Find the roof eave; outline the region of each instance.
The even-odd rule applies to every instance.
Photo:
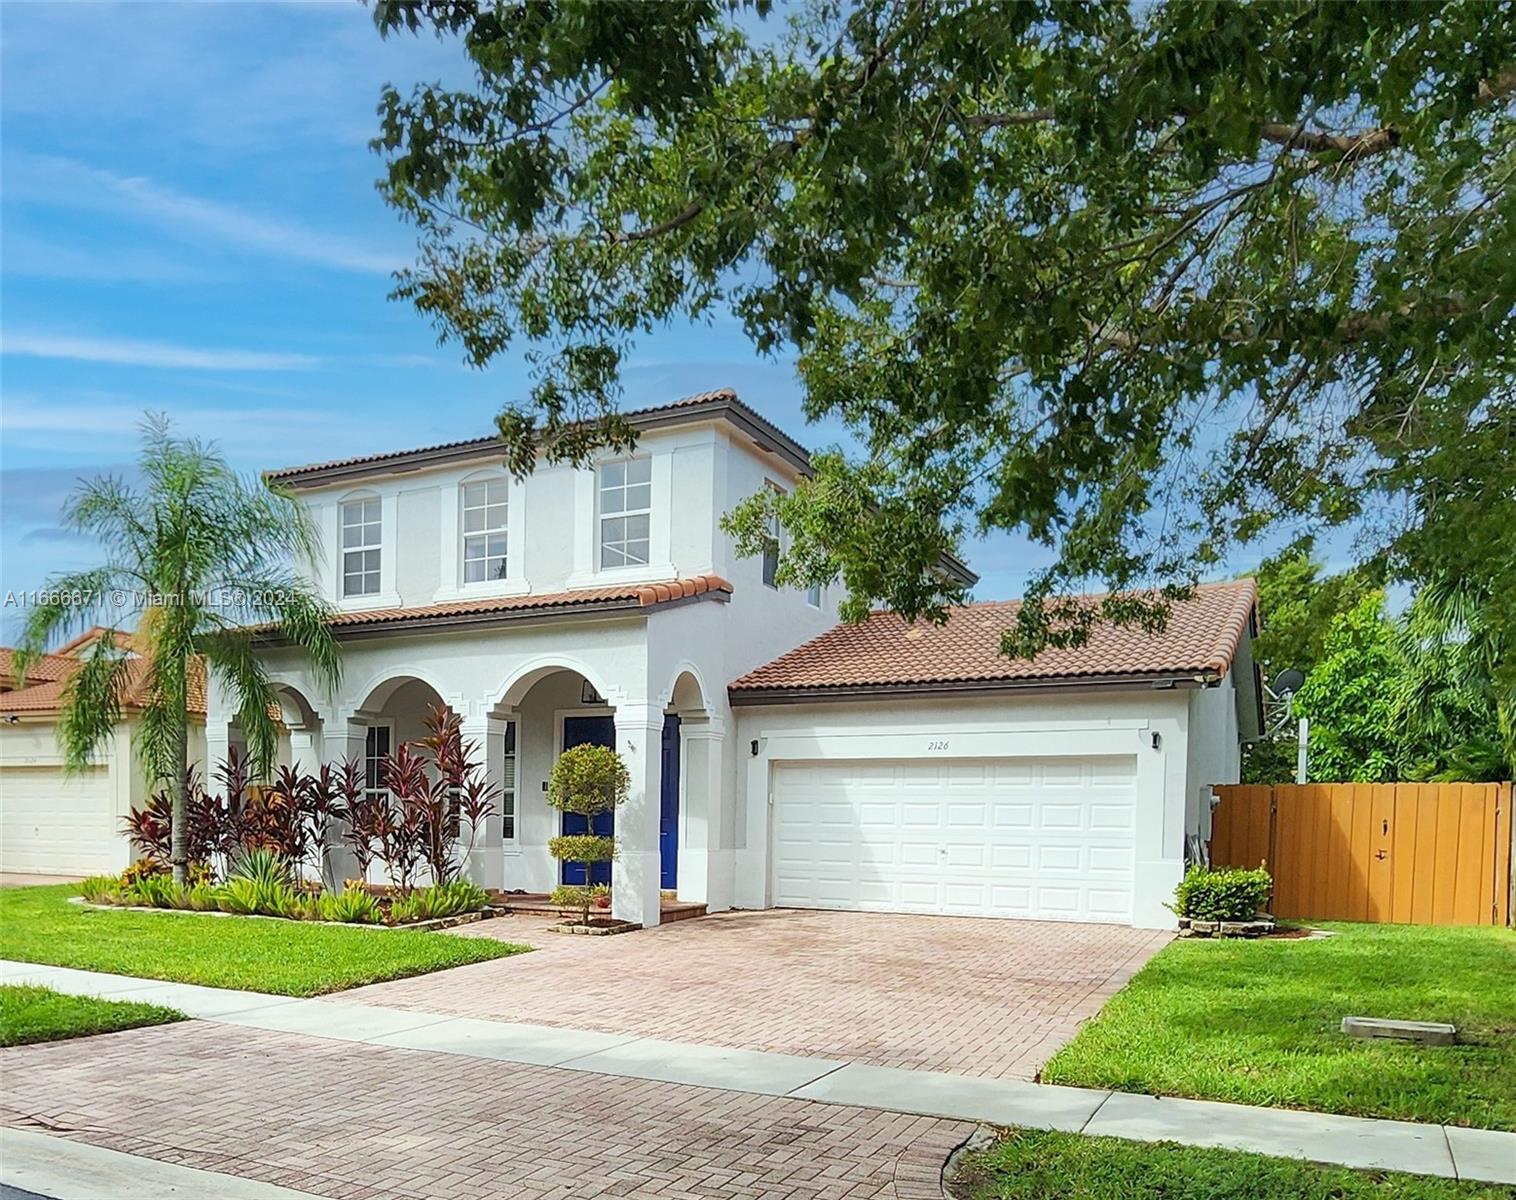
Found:
[[[1185,689],[1214,686],[1224,675],[1208,667],[1195,670],[998,680],[970,680],[753,688],[728,688],[729,702],[732,707],[832,701],[996,696],[1011,692],[1061,691],[1098,689],[1151,690]]]
[[[364,622],[353,622],[330,626],[335,641],[351,641],[400,633],[423,632],[464,632],[506,624],[555,623],[578,618],[602,618],[608,616],[637,616],[707,600],[727,602],[731,595],[719,588],[647,604],[634,597],[581,602],[536,608],[527,607],[468,613],[429,614]],[[290,644],[287,638],[273,634],[256,637],[256,645],[279,646]]]

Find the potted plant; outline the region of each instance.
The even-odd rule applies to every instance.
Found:
[[[556,761],[549,780],[548,803],[558,811],[582,815],[592,829],[595,816],[612,811],[629,795],[630,775],[621,757],[611,748],[585,744],[566,750]],[[552,893],[552,904],[577,913],[577,919],[564,927],[583,930],[631,927],[631,923],[615,922],[604,916],[592,918],[592,909],[605,910],[609,904],[609,891],[590,882],[595,864],[611,861],[616,856],[613,837],[587,833],[556,836],[549,841],[549,853],[558,861],[584,864],[585,883],[581,885],[560,884]]]

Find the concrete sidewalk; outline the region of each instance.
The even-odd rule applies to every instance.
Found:
[[[1262,1153],[1363,1169],[1390,1170],[1501,1184],[1516,1184],[1516,1134],[1034,1084],[726,1048],[627,1035],[455,1017],[324,999],[304,1000],[0,960],[0,981],[44,984],[59,991],[163,1004],[212,1022],[345,1041],[935,1117]]]
[[[55,1200],[201,1200],[323,1200],[311,1194],[218,1172],[213,1172],[120,1152],[31,1130],[8,1128],[0,1130],[0,1183],[24,1193]]]

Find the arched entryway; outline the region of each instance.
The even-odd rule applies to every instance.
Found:
[[[582,884],[587,875],[583,864],[556,862],[547,854],[548,843],[555,836],[587,833],[615,836],[615,813],[600,814],[590,823],[583,815],[558,812],[546,804],[546,787],[554,763],[564,751],[576,745],[593,744],[616,748],[615,706],[589,674],[563,662],[545,662],[526,669],[506,687],[490,716],[501,726],[508,750],[503,773],[508,787],[501,806],[508,809],[501,834],[507,886],[543,893],[560,883]],[[608,862],[592,865],[587,879],[594,884],[611,884],[613,866]]]
[[[686,731],[703,727],[709,716],[701,682],[691,669],[683,669],[676,676],[665,707],[661,746],[659,841],[660,891],[682,899],[680,866],[687,838],[687,768],[690,755]],[[691,890],[688,882],[683,890]],[[686,870],[687,878],[693,873]]]

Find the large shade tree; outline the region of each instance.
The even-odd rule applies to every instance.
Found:
[[[216,674],[236,697],[238,721],[256,771],[266,775],[276,751],[277,729],[271,684],[255,652],[255,636],[273,629],[308,654],[319,678],[332,687],[339,677],[339,656],[328,626],[329,607],[295,574],[295,565],[315,558],[319,546],[304,509],[290,496],[238,475],[212,445],[175,437],[163,417],[147,418],[138,463],[140,488],[112,475],[84,481],[68,499],[62,518],[68,528],[97,539],[105,555],[102,566],[50,578],[39,605],[29,611],[18,649],[17,668],[22,675],[56,637],[99,621],[108,628],[66,683],[57,733],[67,768],[80,770],[114,730],[129,696],[141,709],[134,750],[152,780],[172,790],[171,862],[176,881],[186,876],[186,805],[190,786],[187,705],[194,677],[207,670]],[[138,626],[129,637],[118,626],[133,618]]]
[[[772,506],[790,531],[780,581],[843,580],[854,617],[875,603],[934,615],[961,591],[933,567],[968,532],[1015,529],[1058,549],[1057,563],[1034,577],[1008,652],[1079,639],[1102,612],[1055,599],[1097,578],[1117,590],[1189,582],[1274,526],[1359,526],[1361,551],[1391,578],[1479,578],[1483,626],[1516,629],[1516,473],[1512,309],[1516,291],[1515,22],[1506,3],[1314,3],[818,0],[789,6],[709,0],[628,4],[378,0],[373,11],[381,32],[430,31],[457,41],[474,73],[472,86],[383,93],[376,146],[386,160],[383,194],[420,229],[420,257],[398,288],[477,364],[524,349],[537,372],[530,400],[499,415],[510,464],[523,471],[538,453],[573,461],[632,436],[616,415],[619,370],[643,333],[665,321],[734,314],[759,349],[796,356],[809,417],[841,419],[858,449],[817,456],[815,478],[786,496],[756,496],[729,520],[745,549],[762,547]],[[1103,616],[1155,620],[1163,592],[1142,603],[1113,594]]]

